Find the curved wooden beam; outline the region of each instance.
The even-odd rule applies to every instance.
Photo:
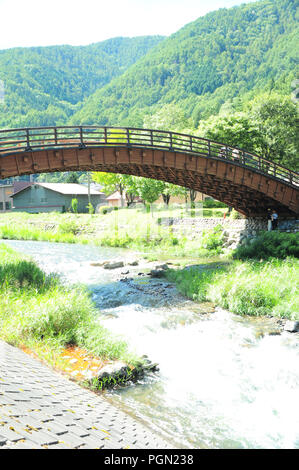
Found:
[[[86,128],[57,127],[53,128],[38,128],[19,130],[0,131],[0,178],[27,174],[62,171],[102,171],[129,174],[163,180],[202,192],[228,204],[247,216],[264,216],[268,208],[275,208],[281,216],[295,216],[299,214],[299,174],[240,149],[233,149],[225,145],[196,137],[170,132],[139,129],[95,127]]]

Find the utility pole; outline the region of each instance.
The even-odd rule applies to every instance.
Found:
[[[88,171],[88,198],[89,208],[91,203],[90,194],[90,174]]]

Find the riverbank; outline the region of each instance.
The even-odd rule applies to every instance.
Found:
[[[166,210],[153,214],[140,209],[122,209],[108,213],[92,215],[82,214],[43,214],[9,213],[0,215],[0,239],[33,240],[56,242],[89,244],[97,246],[120,247],[133,249],[147,259],[160,261],[177,260],[177,265],[182,266],[199,264],[205,268],[190,267],[186,269],[170,269],[166,274],[167,279],[175,283],[180,292],[195,301],[211,301],[220,306],[240,315],[271,316],[297,320],[299,311],[298,282],[299,233],[265,232],[255,239],[245,239],[236,249],[227,249],[227,237],[221,224],[193,239],[188,236],[174,234],[172,226],[164,227],[159,224],[159,216],[167,214]],[[178,208],[174,212],[178,216]]]
[[[240,315],[261,316],[268,316],[298,321],[299,317],[299,261],[290,257],[284,260],[273,258],[267,261],[256,261],[252,260],[242,261],[232,261],[226,264],[217,263],[210,266],[191,266],[178,270],[168,270],[165,274],[168,280],[175,283],[179,291],[188,297],[196,301],[210,301],[232,312]]]
[[[122,365],[122,376],[118,378],[118,382],[134,379],[143,372],[143,366],[149,367],[145,360],[130,351],[126,342],[116,337],[99,323],[96,308],[87,289],[80,285],[67,287],[63,285],[58,277],[51,275],[47,275],[30,259],[1,243],[0,248],[0,338],[12,345],[16,346],[46,362],[53,367],[66,373],[75,379],[82,381],[87,385],[97,389],[117,383],[117,376],[118,370],[114,369],[103,375],[104,370],[109,371],[112,364]]]
[[[47,214],[10,213],[0,214],[0,238],[5,239],[45,241],[54,242],[90,244],[97,246],[118,247],[133,249],[146,254],[153,259],[165,259],[173,257],[197,259],[199,258],[217,256],[223,252],[223,246],[224,242],[220,225],[211,230],[204,231],[203,236],[193,238],[188,231],[179,233],[175,232],[171,225],[167,226],[159,222],[163,219],[174,217],[185,217],[187,213],[185,209],[147,211],[143,208],[129,209],[113,210],[107,213],[91,215],[87,214],[74,214],[70,213],[64,214],[53,213]],[[219,225],[223,219],[219,218]],[[213,209],[209,210],[213,215]]]
[[[165,264],[139,259],[138,265],[129,265],[134,258],[125,250],[100,247],[25,241],[7,241],[8,246],[33,258],[46,273],[57,272],[65,286],[81,281],[92,294],[92,299],[98,310],[98,318],[101,324],[115,335],[122,335],[130,346],[136,350],[140,356],[147,354],[149,358],[159,364],[159,373],[147,374],[138,384],[104,391],[103,398],[132,416],[141,419],[153,430],[181,448],[267,448],[296,447],[298,443],[298,429],[294,412],[298,390],[298,376],[296,367],[298,350],[298,335],[281,330],[281,324],[270,318],[235,315],[219,307],[213,309],[211,303],[200,304],[189,300],[178,292],[174,285],[162,278],[147,276],[151,270]],[[103,262],[114,262],[124,260],[124,267],[105,270]],[[181,269],[174,261],[169,267]],[[65,409],[74,407],[64,404]]]

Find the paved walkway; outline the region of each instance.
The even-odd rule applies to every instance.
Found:
[[[142,424],[109,403],[103,398],[83,388],[59,374],[20,350],[0,341],[0,449],[7,448],[29,449],[38,448],[81,448],[120,449],[124,448],[137,449],[164,449],[172,447],[150,431]]]

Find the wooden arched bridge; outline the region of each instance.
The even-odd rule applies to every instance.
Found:
[[[295,216],[299,214],[299,174],[244,150],[199,137],[166,131],[135,128],[124,128],[89,126],[62,126],[55,127],[31,128],[0,130],[0,179],[28,174],[62,171],[99,171],[129,174],[162,180],[202,192],[228,204],[246,216],[264,216],[268,208],[275,208],[281,216]]]

